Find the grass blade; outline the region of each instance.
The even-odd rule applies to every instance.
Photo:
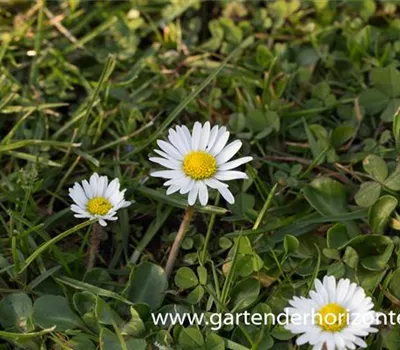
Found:
[[[124,157],[129,157],[130,155],[138,153],[149,145],[157,139],[175,119],[186,107],[200,92],[204,90],[221,71],[230,60],[237,55],[240,50],[250,44],[253,40],[255,39],[251,36],[247,38],[234,50],[222,61],[218,68],[215,69],[197,88],[180,103],[157,129],[149,138],[144,144],[138,147],[133,151]]]

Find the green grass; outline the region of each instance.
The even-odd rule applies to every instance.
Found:
[[[309,349],[295,345],[295,337],[276,326],[253,327],[243,324],[213,332],[209,326],[161,328],[152,323],[150,312],[242,312],[243,310],[280,313],[293,295],[306,296],[315,278],[326,274],[349,278],[362,286],[375,302],[377,310],[398,312],[400,301],[399,217],[397,213],[400,188],[400,26],[398,2],[390,1],[212,1],[186,0],[78,1],[2,1],[0,5],[0,349],[156,350],[155,342],[169,349],[196,350]],[[244,142],[240,153],[255,158],[246,168],[249,180],[230,183],[237,203],[229,206],[213,192],[207,207],[198,206],[180,251],[172,277],[168,282],[163,269],[186,206],[186,198],[179,195],[166,196],[161,180],[148,176],[154,166],[148,161],[157,139],[164,138],[168,128],[180,123],[190,127],[197,121],[227,126],[232,136]],[[131,206],[118,212],[119,219],[104,230],[93,271],[85,270],[92,223],[74,218],[69,208],[68,188],[76,182],[89,177],[94,172],[120,179]],[[380,332],[367,338],[369,349],[399,349],[399,327],[381,327]]]

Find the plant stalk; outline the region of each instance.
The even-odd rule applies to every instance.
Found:
[[[178,253],[188,227],[192,219],[194,211],[194,207],[188,206],[186,210],[181,223],[173,244],[169,254],[167,262],[165,266],[165,271],[168,279],[171,276],[175,263]]]
[[[99,247],[102,228],[99,223],[94,223],[89,245],[89,253],[87,265],[87,271],[91,271],[93,268],[95,264],[96,257]]]

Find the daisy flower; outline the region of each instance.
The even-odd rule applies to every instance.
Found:
[[[233,156],[238,152],[242,145],[240,139],[227,144],[230,134],[224,126],[219,128],[218,126],[211,127],[208,121],[204,125],[196,121],[192,134],[185,125],[169,129],[168,142],[161,140],[156,141],[160,149],[153,150],[162,157],[151,157],[150,161],[161,165],[168,169],[154,172],[150,176],[169,179],[163,184],[168,187],[167,195],[177,192],[188,195],[188,204],[193,206],[198,198],[202,206],[207,204],[209,196],[208,187],[218,190],[224,199],[230,204],[234,204],[234,198],[227,185],[224,181],[239,179],[248,179],[244,172],[233,170],[239,166],[252,160],[252,157],[245,157],[230,161]]]
[[[378,331],[374,326],[379,325],[378,313],[373,310],[374,305],[370,297],[366,296],[364,289],[355,283],[351,283],[349,279],[341,279],[337,282],[333,276],[325,276],[322,282],[316,278],[315,283],[315,290],[309,292],[309,298],[300,297],[295,297],[288,303],[292,306],[285,309],[290,317],[290,323],[284,327],[289,330],[294,334],[302,334],[297,340],[297,345],[302,345],[308,343],[313,346],[312,350],[319,350],[323,349],[332,350],[338,349],[342,350],[347,349],[366,348],[368,344],[361,338]]]
[[[125,200],[124,197],[125,189],[120,192],[120,186],[119,179],[117,178],[108,183],[108,176],[100,176],[95,172],[90,178],[89,183],[86,179],[82,181],[82,185],[77,182],[76,181],[73,187],[69,189],[69,195],[75,203],[71,205],[71,210],[75,213],[74,217],[81,218],[97,219],[101,226],[107,226],[106,220],[113,221],[117,220],[116,213],[118,209],[124,208],[129,206],[131,202]]]

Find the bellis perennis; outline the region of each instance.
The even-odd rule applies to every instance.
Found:
[[[364,289],[355,283],[351,283],[349,279],[341,279],[337,282],[333,276],[325,276],[322,282],[316,278],[315,283],[315,290],[310,291],[309,298],[300,297],[295,297],[288,303],[292,306],[286,309],[291,318],[291,322],[284,327],[295,334],[301,334],[297,339],[297,344],[302,345],[308,343],[313,346],[312,350],[336,350],[355,349],[359,347],[366,348],[367,344],[362,338],[366,336],[370,333],[374,333],[378,331],[375,327],[379,322],[378,313],[373,310],[374,305],[370,297],[366,296]]]
[[[124,208],[129,206],[131,202],[125,200],[124,197],[125,190],[120,191],[120,183],[118,178],[114,179],[108,184],[108,176],[100,176],[95,172],[90,178],[89,183],[86,179],[82,181],[82,185],[76,182],[73,187],[69,189],[69,194],[75,203],[71,205],[71,210],[76,213],[74,216],[78,218],[86,218],[93,219],[97,218],[100,225],[105,226],[107,225],[106,220],[114,221],[118,219],[115,215],[116,215],[118,209]]]
[[[241,140],[236,140],[228,144],[229,134],[225,127],[211,127],[209,121],[203,125],[196,121],[192,133],[185,125],[169,129],[168,142],[161,140],[157,141],[160,150],[153,150],[161,157],[150,157],[151,161],[161,165],[169,170],[151,172],[151,176],[169,179],[163,184],[168,187],[167,195],[177,192],[188,195],[188,205],[194,205],[198,197],[201,205],[206,205],[209,197],[208,187],[218,190],[224,199],[229,203],[234,203],[234,198],[225,181],[237,179],[246,179],[247,175],[244,172],[233,170],[241,165],[252,160],[252,157],[245,157],[230,161],[234,155],[238,152],[242,145]]]

